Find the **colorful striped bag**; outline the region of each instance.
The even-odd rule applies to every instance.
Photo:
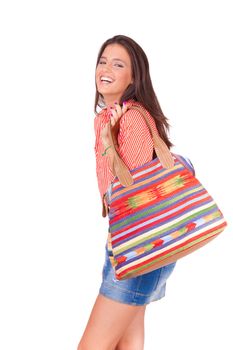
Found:
[[[143,115],[152,134],[157,158],[146,164],[130,171],[126,167],[115,150],[114,165],[117,177],[113,180],[111,196],[109,203],[109,232],[108,243],[113,255],[112,262],[118,280],[134,277],[151,271],[171,263],[199,248],[209,242],[225,228],[226,222],[216,203],[206,190],[194,175],[193,168],[185,158],[171,154],[169,150],[158,134],[154,134],[147,119],[147,115],[141,108],[133,106],[132,109],[138,109]],[[111,144],[114,148],[114,142],[111,134]],[[109,133],[111,129],[109,124]]]

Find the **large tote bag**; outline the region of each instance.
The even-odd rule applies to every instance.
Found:
[[[134,277],[151,271],[171,263],[205,245],[220,233],[227,225],[222,213],[213,199],[195,176],[192,168],[185,158],[172,154],[158,134],[155,134],[150,126],[147,115],[143,109],[137,106],[130,107],[139,110],[145,119],[152,135],[157,158],[135,169],[129,171],[114,148],[115,141],[109,123],[109,132],[111,145],[114,149],[114,169],[116,176],[112,184],[112,191],[109,206],[109,230],[108,243],[112,253],[111,261],[115,270],[115,275],[118,280]]]

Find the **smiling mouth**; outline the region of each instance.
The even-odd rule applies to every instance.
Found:
[[[109,77],[105,76],[101,76],[100,79],[101,83],[108,84],[109,84],[113,83],[113,79]]]

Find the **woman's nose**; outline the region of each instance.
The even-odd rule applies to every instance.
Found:
[[[107,64],[104,64],[102,68],[104,72],[108,72],[111,71],[111,67],[110,64],[106,63]]]

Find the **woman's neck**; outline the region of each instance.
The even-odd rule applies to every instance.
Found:
[[[113,107],[115,106],[115,102],[119,103],[120,99],[119,97],[115,97],[111,98],[112,97],[106,98],[108,97],[104,98],[104,101],[107,108]]]

